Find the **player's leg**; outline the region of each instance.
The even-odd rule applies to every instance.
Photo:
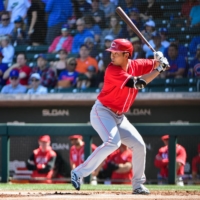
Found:
[[[114,151],[121,145],[121,141],[115,118],[111,111],[103,106],[102,105],[101,103],[97,101],[93,107],[91,111],[90,117],[91,119],[91,123],[93,127],[97,132],[103,141],[102,145],[101,145],[88,157],[86,161],[73,170],[80,178],[85,177],[92,173],[104,160],[104,159]]]
[[[133,190],[135,190],[139,188],[144,188],[148,194],[148,189],[146,190],[146,189],[143,185],[143,184],[146,180],[145,174],[144,173],[145,169],[146,155],[146,147],[144,142],[140,134],[139,133],[132,124],[128,121],[126,117],[124,116],[122,121],[118,126],[122,143],[128,146],[133,152],[132,164],[133,174],[132,185],[133,183]]]

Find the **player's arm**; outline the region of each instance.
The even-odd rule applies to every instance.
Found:
[[[26,165],[27,169],[30,170],[36,170],[37,169],[34,161],[34,154],[31,154],[30,158],[27,160]]]
[[[55,164],[56,156],[53,156],[49,161],[47,164],[39,164],[37,165],[37,169],[38,173],[47,173],[54,168]]]
[[[74,162],[70,160],[70,164],[71,170],[75,169],[76,167],[75,163]]]
[[[161,73],[168,69],[169,68],[169,64],[166,58],[164,57],[157,59],[156,60],[154,63],[154,70],[147,74],[141,76],[135,77],[133,76],[129,78],[125,85],[127,87],[129,87],[137,89],[142,89],[149,83],[154,79]]]
[[[121,173],[126,173],[130,171],[132,167],[132,166],[131,162],[125,162],[127,163],[122,164],[124,163],[120,163],[118,166],[119,168],[114,172]]]

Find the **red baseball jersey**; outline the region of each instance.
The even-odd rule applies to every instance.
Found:
[[[118,111],[119,113],[123,113],[127,112],[134,101],[138,92],[138,90],[134,88],[126,87],[125,86],[125,85],[129,79],[133,76],[140,76],[148,73],[152,71],[154,67],[154,64],[155,60],[151,59],[142,59],[130,60],[129,58],[128,63],[128,68],[127,72],[123,70],[120,66],[113,65],[112,63],[109,64],[106,70],[104,80],[104,85],[102,90],[98,97],[97,97],[100,102],[105,106]]]
[[[157,168],[160,168],[160,173],[162,177],[168,177],[168,165],[169,161],[168,154],[168,146],[164,146],[159,149],[158,153],[155,158],[154,163]],[[176,146],[176,162],[178,162],[182,163],[182,165],[177,171],[177,175],[184,175],[184,166],[186,162],[186,153],[185,148],[178,144]]]
[[[80,165],[80,164],[84,162],[85,158],[84,160],[84,146],[86,145],[84,145],[79,148],[77,148],[74,144],[70,149],[70,161],[75,164],[76,167]],[[93,152],[97,147],[95,146],[97,145],[92,144],[91,143],[91,148]]]
[[[48,173],[37,173],[39,172],[36,170],[41,170],[43,168],[41,167],[44,163],[44,165],[47,165],[50,160],[54,157],[56,157],[56,152],[52,150],[52,149],[50,146],[46,152],[43,152],[42,153],[41,148],[36,149],[33,151],[34,157],[34,162],[37,169],[33,171],[32,176],[33,177],[40,177],[51,178],[53,174],[53,165],[52,168]]]
[[[110,160],[111,161],[112,161],[117,164],[125,164],[126,162],[130,162],[131,164],[132,160],[132,151],[129,149],[125,150],[127,151],[121,152],[118,148],[115,153],[111,155]],[[112,181],[113,184],[131,184],[131,180],[133,176],[132,170],[131,168],[128,172],[124,173],[118,173],[114,171],[112,173],[111,179],[114,180],[122,180],[120,181]]]
[[[192,172],[200,173],[200,155],[198,155],[196,156],[192,159]]]

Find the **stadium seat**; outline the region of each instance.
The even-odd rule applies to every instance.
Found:
[[[49,46],[47,45],[41,45],[39,46],[29,46],[27,50],[30,52],[39,53],[37,54],[42,53],[47,53],[48,51]]]
[[[174,87],[173,90],[175,92],[196,92],[197,90],[197,88],[195,87],[181,86],[176,86],[178,87]]]
[[[188,78],[188,85],[191,86],[196,86],[197,84],[197,78]]]
[[[151,92],[172,92],[172,88],[170,87],[152,87],[148,90]]]
[[[174,78],[173,81],[173,86],[176,86],[174,87],[179,86],[188,86],[188,78]]]
[[[15,53],[24,52],[26,52],[29,46],[27,45],[18,45],[20,46],[15,46],[14,49],[15,49]]]
[[[160,86],[165,86],[165,79],[161,78],[157,78],[155,79],[149,83],[149,86],[152,87],[157,86],[155,87]]]
[[[146,87],[138,91],[144,93],[146,92],[149,92],[149,87]]]

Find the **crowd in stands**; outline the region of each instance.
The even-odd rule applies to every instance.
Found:
[[[105,70],[110,61],[110,54],[104,50],[109,47],[114,39],[119,38],[125,38],[131,41],[134,47],[133,59],[145,58],[149,59],[153,59],[153,54],[149,47],[140,40],[130,27],[125,24],[115,12],[116,6],[121,6],[156,51],[161,51],[168,60],[171,67],[166,73],[162,73],[162,78],[175,78],[200,77],[200,35],[197,30],[200,25],[200,0],[182,0],[179,11],[180,15],[167,17],[165,16],[166,4],[162,5],[162,2],[158,0],[127,0],[123,1],[103,0],[23,0],[17,1],[14,0],[0,0],[0,87],[2,93],[43,93],[51,91],[66,89],[72,89],[85,90],[88,88],[96,88],[101,89],[103,85]],[[30,61],[28,57],[28,51],[19,52],[15,50],[21,46],[33,47],[46,46],[46,52],[40,52]],[[171,23],[175,23],[175,19],[184,21],[183,27],[177,22],[174,27],[180,27],[181,31],[186,30],[190,30],[192,34],[188,36],[191,39],[185,43],[180,39],[183,32],[172,33],[173,27]],[[165,20],[166,23],[158,24],[158,20]],[[56,55],[50,59],[47,55]],[[26,90],[22,89],[25,86]]]

